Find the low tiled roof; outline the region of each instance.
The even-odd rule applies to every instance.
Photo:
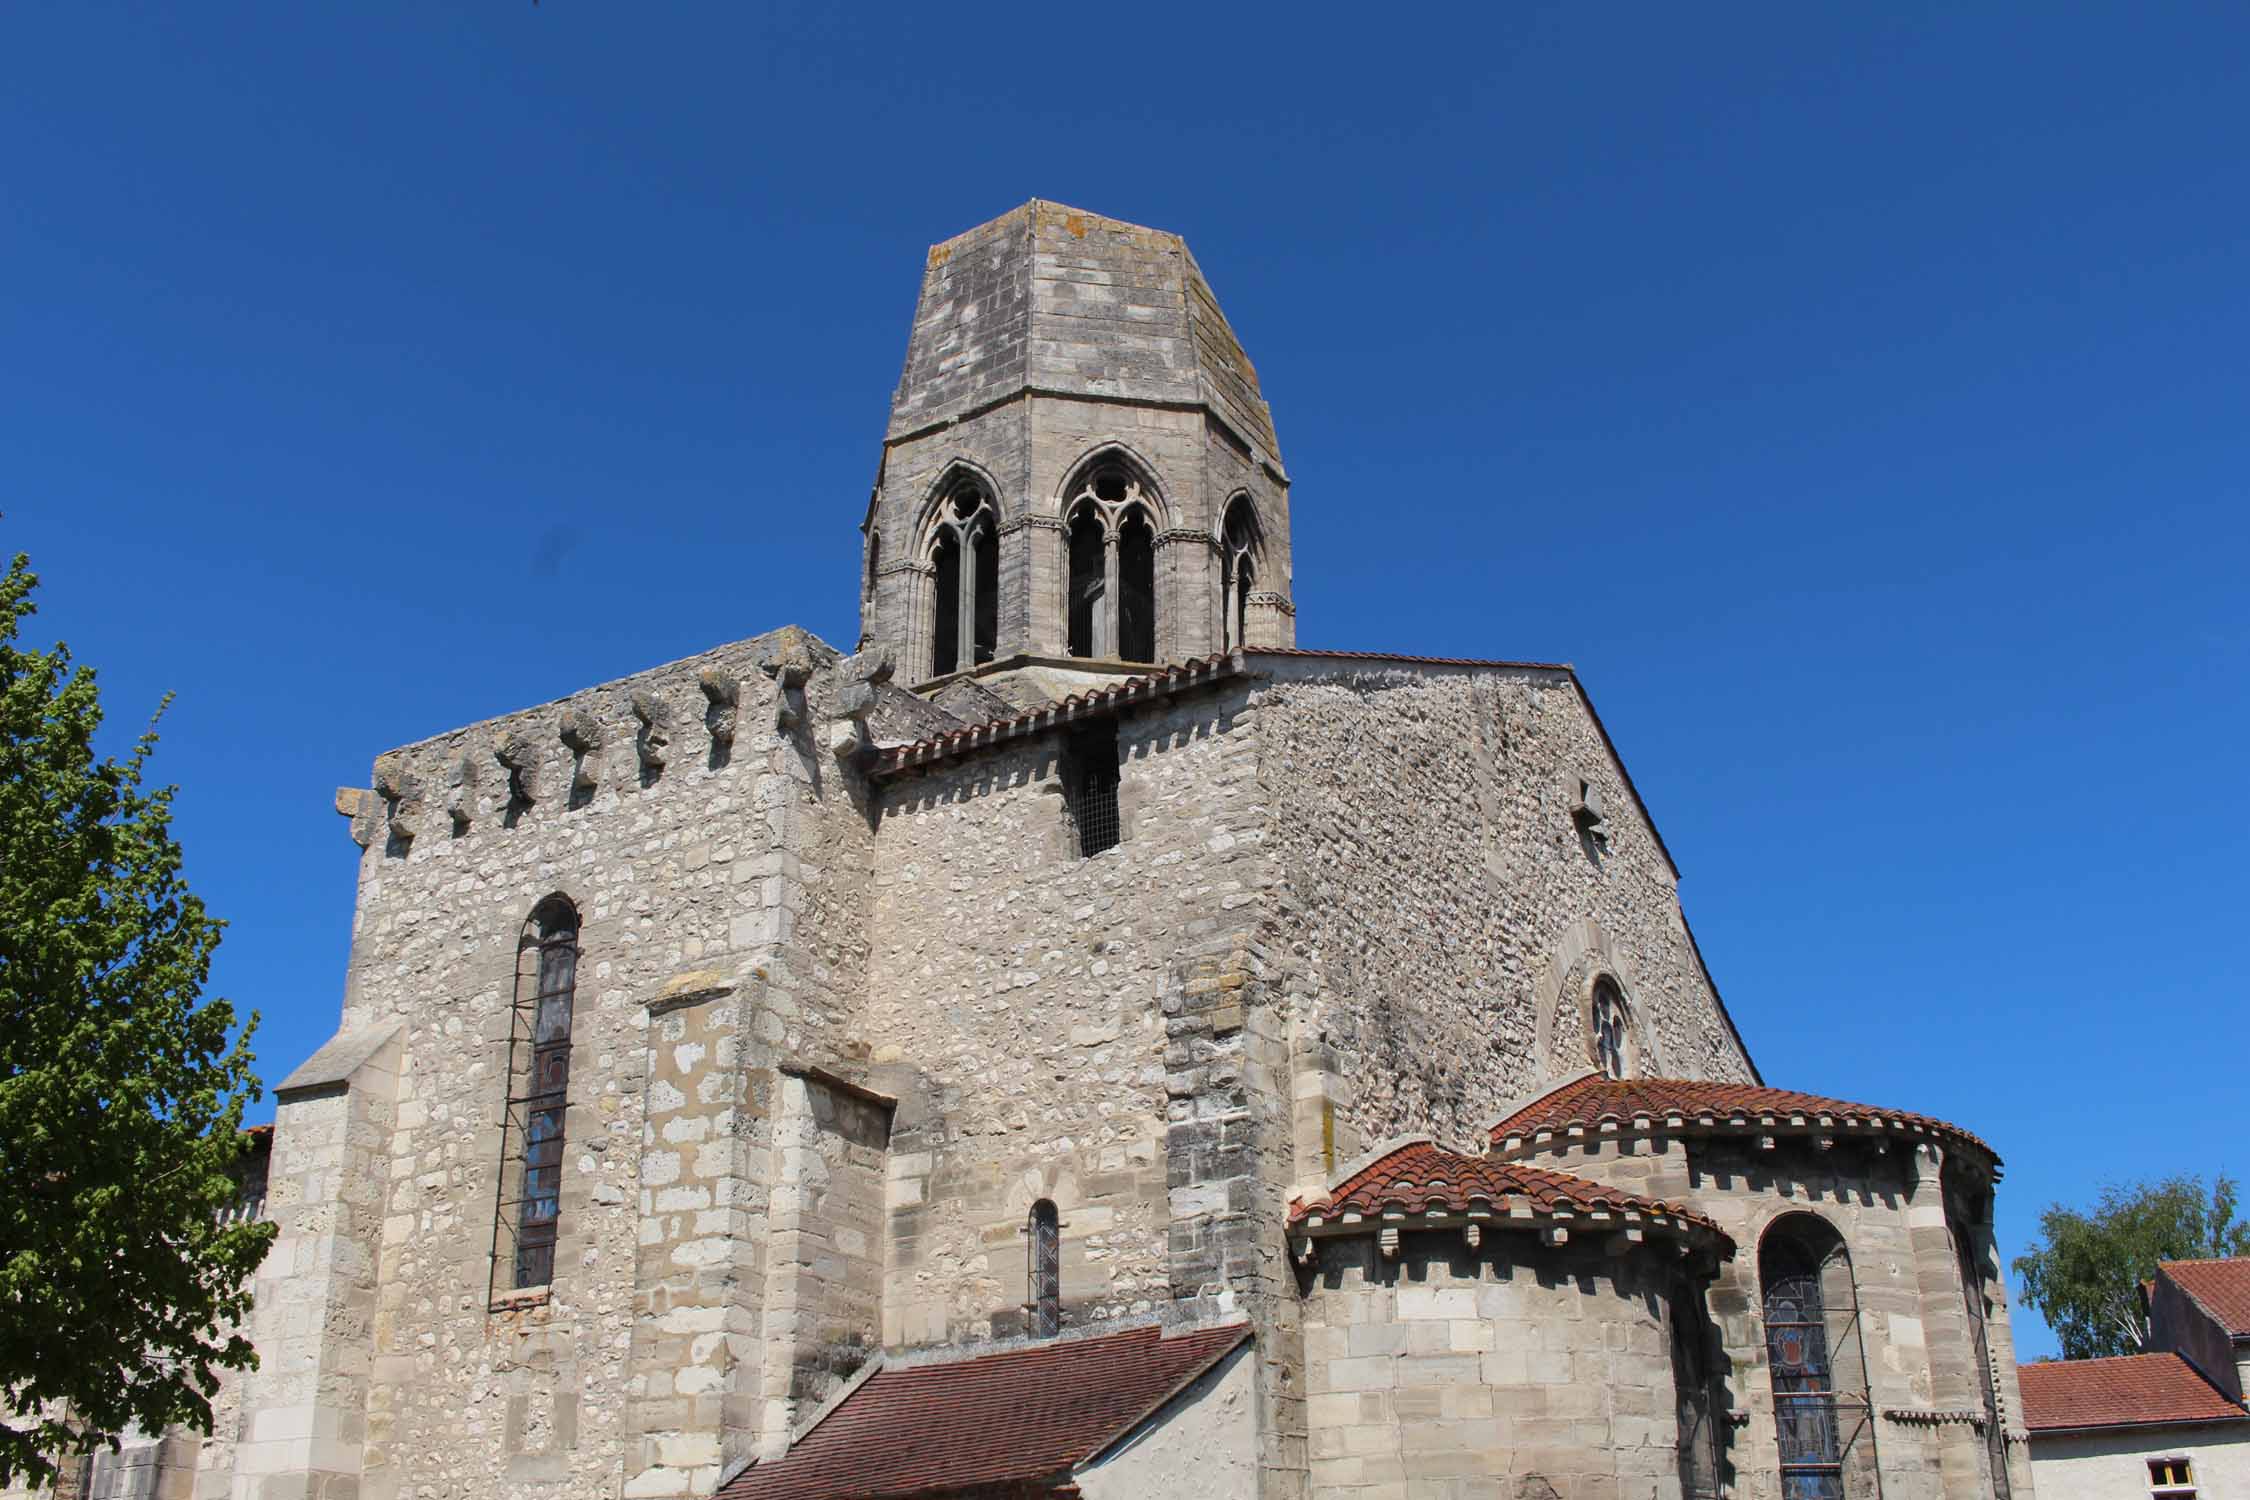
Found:
[[[1503,1227],[1513,1219],[1527,1227],[1562,1222],[1611,1221],[1618,1227],[1645,1226],[1712,1235],[1730,1252],[1733,1244],[1712,1220],[1684,1206],[1645,1198],[1574,1175],[1450,1151],[1420,1137],[1407,1140],[1354,1172],[1319,1198],[1293,1202],[1288,1223],[1292,1232],[1374,1230],[1395,1214],[1400,1227],[1415,1227],[1415,1219],[1454,1219],[1472,1215]]]
[[[2093,1428],[2250,1420],[2250,1413],[2229,1401],[2178,1354],[2160,1353],[2098,1359],[2028,1363],[2018,1367],[2025,1426],[2034,1433]]]
[[[985,1486],[1061,1483],[1075,1466],[1096,1455],[1248,1338],[1249,1326],[1238,1323],[1163,1336],[1154,1325],[1098,1337],[1055,1340],[959,1360],[879,1369],[779,1458],[754,1465],[718,1490],[715,1500],[879,1500]]]
[[[2194,1300],[2234,1338],[2250,1338],[2250,1258],[2229,1258],[2161,1262],[2159,1269]]]
[[[1499,1121],[1489,1132],[1494,1148],[1505,1157],[1538,1149],[1541,1135],[1568,1136],[1574,1129],[1584,1135],[1739,1131],[1761,1133],[1932,1135],[1969,1145],[1998,1161],[1990,1146],[1972,1133],[1933,1117],[1788,1090],[1721,1082],[1647,1078],[1617,1080],[1590,1073],[1562,1086]]]

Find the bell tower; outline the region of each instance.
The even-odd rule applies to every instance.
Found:
[[[1030,674],[1050,691],[1236,647],[1294,644],[1287,476],[1256,374],[1181,237],[1036,200],[931,248],[865,529],[861,636],[892,647],[904,683]]]

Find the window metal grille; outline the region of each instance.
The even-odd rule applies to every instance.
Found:
[[[510,1287],[540,1287],[552,1282],[558,1229],[576,971],[579,953],[577,916],[565,901],[542,906],[526,933],[519,961],[518,988],[512,1018],[501,1193],[496,1229],[496,1261],[506,1259]]]
[[[1765,1267],[1763,1308],[1777,1429],[1783,1500],[1846,1500],[1845,1470],[1847,1457],[1870,1423],[1870,1406],[1863,1396],[1838,1390],[1832,1354],[1836,1343],[1852,1344],[1857,1309],[1849,1310],[1847,1327],[1832,1332],[1823,1289],[1822,1266],[1796,1246],[1769,1246]]]
[[[1987,1330],[1987,1310],[1982,1273],[1965,1226],[1956,1229],[1954,1235],[1972,1341],[1977,1361],[1985,1432],[1995,1500],[2011,1500],[2004,1432],[1998,1418],[1997,1392]]]
[[[1059,1218],[1055,1204],[1047,1199],[1033,1204],[1028,1228],[1029,1286],[1028,1306],[1031,1313],[1033,1333],[1040,1337],[1053,1337],[1061,1331]]]
[[[1115,724],[1106,723],[1073,736],[1066,751],[1065,770],[1068,811],[1080,857],[1090,857],[1117,846],[1122,839],[1118,796],[1120,773]]]

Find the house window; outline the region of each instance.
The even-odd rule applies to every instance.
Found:
[[[2192,1463],[2185,1456],[2148,1460],[2151,1490],[2162,1500],[2194,1500]]]
[[[1032,1206],[1028,1224],[1028,1286],[1027,1305],[1033,1333],[1040,1337],[1052,1337],[1061,1331],[1059,1215],[1056,1206],[1051,1200],[1041,1199]]]
[[[1062,759],[1062,776],[1071,835],[1079,857],[1092,857],[1117,846],[1122,841],[1119,802],[1120,768],[1115,721],[1106,721],[1074,731],[1065,743]]]
[[[1597,980],[1593,992],[1590,1022],[1590,1044],[1594,1063],[1604,1077],[1618,1080],[1626,1076],[1626,1042],[1627,1016],[1625,1002],[1615,982],[1605,976]]]
[[[541,1287],[552,1282],[558,1232],[579,930],[577,910],[559,895],[541,903],[526,924],[519,946],[516,998],[512,1018],[499,1212],[495,1239],[508,1264],[508,1285],[517,1288]]]
[[[1759,1270],[1783,1500],[1871,1500],[1875,1493],[1873,1438],[1856,1298],[1848,1256],[1840,1236],[1826,1221],[1809,1214],[1791,1214],[1777,1221],[1761,1243]]]

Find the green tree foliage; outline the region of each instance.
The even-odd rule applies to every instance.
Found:
[[[2140,1352],[2148,1331],[2140,1306],[2138,1285],[2154,1276],[2159,1261],[2250,1255],[2250,1224],[2234,1221],[2238,1185],[2222,1174],[2207,1195],[2200,1178],[2177,1176],[2159,1182],[2106,1187],[2091,1214],[2052,1204],[2041,1214],[2038,1240],[2012,1263],[2023,1283],[2025,1298],[2058,1334],[2065,1359],[2092,1358]]]
[[[234,1330],[249,1310],[248,1282],[272,1237],[271,1224],[220,1222],[239,1191],[242,1107],[259,1093],[244,1029],[225,1000],[199,1000],[221,929],[181,879],[181,852],[168,830],[174,789],[143,786],[153,727],[122,761],[96,754],[93,743],[102,715],[93,671],[73,664],[66,646],[27,651],[17,641],[39,580],[19,554],[0,583],[0,1485],[53,1483],[58,1454],[89,1452],[133,1424],[152,1432],[182,1422],[208,1432],[219,1370],[255,1364],[249,1341]]]

